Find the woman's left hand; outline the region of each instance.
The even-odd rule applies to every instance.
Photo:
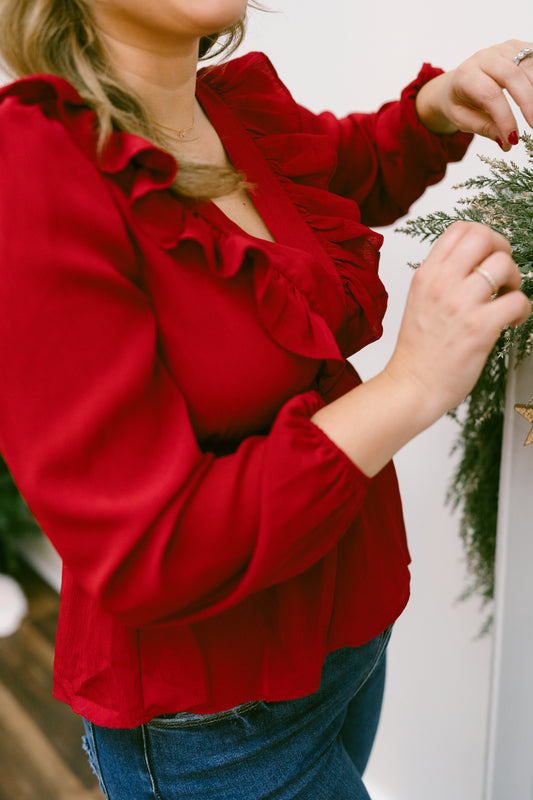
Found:
[[[417,113],[423,125],[435,133],[448,134],[458,131],[473,132],[497,141],[501,148],[506,151],[518,142],[518,126],[510,104],[504,92],[505,89],[521,110],[529,126],[533,127],[533,57],[524,58],[517,66],[512,59],[525,48],[533,49],[533,43],[514,39],[477,52],[458,67],[435,78],[422,87],[416,98]]]

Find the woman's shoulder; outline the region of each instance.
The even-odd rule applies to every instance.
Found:
[[[131,193],[142,193],[137,183],[144,181],[144,194],[150,188],[168,187],[173,181],[176,169],[175,160],[150,142],[136,135],[120,131],[114,131],[100,154],[97,149],[97,116],[73,85],[63,78],[54,75],[40,74],[26,77],[0,88],[0,158],[3,164],[8,164],[15,180],[23,173],[43,176],[42,180],[69,181],[69,169],[77,165],[79,169],[118,178],[135,163],[138,167],[128,185]]]
[[[198,72],[198,81],[215,93],[241,117],[246,127],[253,129],[257,127],[264,133],[275,133],[279,127],[288,132],[293,128],[300,129],[300,116],[299,107],[268,57],[262,52],[252,52],[218,65],[205,67]]]
[[[6,99],[13,98],[22,104],[27,106],[36,105],[47,107],[69,103],[80,106],[85,104],[77,90],[64,78],[50,74],[35,74],[22,77],[0,88],[0,102],[3,106]]]
[[[0,88],[0,155],[2,162],[16,168],[18,154],[21,167],[40,164],[45,168],[55,156],[60,156],[63,163],[70,157],[94,147],[94,131],[93,120],[88,118],[90,113],[83,99],[72,85],[56,75],[37,74],[22,78]]]
[[[272,63],[266,54],[262,52],[253,51],[236,58],[214,65],[207,66],[200,69],[198,74],[200,79],[218,88],[230,87],[242,84],[264,86],[270,87],[271,85],[284,87]]]
[[[15,128],[31,117],[34,123],[47,127],[47,120],[58,119],[65,123],[79,116],[86,107],[84,101],[76,89],[66,80],[58,76],[46,74],[36,74],[21,78],[0,88],[0,123],[4,131]]]
[[[201,69],[198,74],[199,80],[206,84],[219,94],[229,97],[261,97],[284,102],[292,106],[295,102],[270,60],[263,52],[252,52],[215,66],[211,66]]]

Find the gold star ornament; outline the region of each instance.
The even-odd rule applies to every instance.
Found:
[[[522,416],[531,423],[532,427],[524,443],[524,446],[528,445],[533,443],[533,404],[529,403],[530,404],[515,404],[514,409]]]

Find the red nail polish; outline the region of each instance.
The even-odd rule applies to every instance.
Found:
[[[495,140],[501,149],[504,150],[504,147],[503,142],[498,136]]]
[[[519,141],[519,139],[518,134],[516,130],[513,130],[510,135],[509,133],[508,140],[511,145],[517,145]]]

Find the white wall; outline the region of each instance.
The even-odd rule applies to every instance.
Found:
[[[491,637],[475,640],[484,618],[475,601],[456,603],[466,581],[457,523],[444,506],[444,498],[453,466],[449,453],[456,427],[445,419],[404,449],[397,459],[413,561],[413,598],[398,624],[390,648],[389,675],[383,719],[367,777],[375,800],[482,800],[491,652]],[[268,6],[281,10],[278,14],[253,13],[245,49],[265,49],[296,99],[314,110],[330,109],[340,115],[351,110],[371,110],[392,97],[415,76],[422,61],[429,61],[448,70],[481,47],[510,38],[529,37],[533,15],[530,0],[509,0],[503,5],[492,0],[449,0],[443,5],[414,0],[356,3],[340,0],[271,0]],[[354,360],[365,378],[381,369],[392,349],[411,275],[406,262],[423,258],[425,247],[387,228],[381,271],[390,294],[384,338]],[[502,155],[496,145],[478,140],[463,163],[451,166],[444,182],[430,189],[411,211],[411,215],[452,207],[458,195],[450,188],[466,176],[481,172],[476,153]]]
[[[483,619],[474,603],[455,603],[466,582],[456,521],[444,507],[444,498],[452,468],[449,452],[456,428],[445,419],[404,449],[397,459],[413,561],[413,598],[397,625],[390,649],[389,674],[384,714],[367,778],[374,800],[481,800],[490,673],[491,640],[474,640]],[[512,37],[529,35],[533,15],[530,0],[509,0],[504,4],[491,0],[447,0],[445,5],[420,0],[386,1],[359,4],[342,0],[264,0],[280,13],[253,14],[244,50],[265,49],[297,99],[314,110],[329,109],[339,114],[354,110],[371,110],[387,99],[396,97],[400,89],[413,78],[424,60],[449,69],[480,47]],[[384,338],[354,360],[365,378],[381,369],[392,349],[411,275],[406,262],[423,258],[425,247],[386,228],[381,270],[390,295]],[[475,153],[501,154],[494,145],[479,140],[461,165],[452,165],[444,182],[433,188],[413,207],[411,215],[450,207],[457,196],[451,185],[480,170]]]

